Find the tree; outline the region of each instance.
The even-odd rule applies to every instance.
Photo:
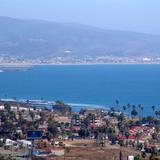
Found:
[[[95,121],[95,115],[91,113],[90,112],[87,116],[88,120],[92,123],[96,122]]]
[[[106,126],[102,126],[98,128],[98,132],[100,133],[107,134],[107,130],[108,131]]]
[[[134,107],[133,110],[131,112],[131,116],[134,117],[138,116],[138,113],[136,109]]]
[[[149,160],[158,160],[156,153],[151,153],[150,158],[149,156]]]
[[[155,111],[155,114],[157,117],[160,116],[160,111]]]
[[[80,134],[78,135],[84,138],[89,136],[89,132],[88,128],[84,125],[85,126],[82,126],[78,133]]]
[[[40,123],[43,124],[45,120],[45,114],[42,110],[39,114],[40,116]]]
[[[111,107],[110,111],[111,109],[111,112],[115,112],[116,111],[114,107]]]
[[[143,109],[143,108],[142,104],[138,104],[139,114],[140,118],[141,116],[141,112]]]
[[[117,110],[119,105],[119,100],[115,100],[116,106],[117,104]]]
[[[158,117],[159,113],[160,112],[156,111],[155,112],[156,117]]]
[[[20,111],[18,112],[19,120],[19,125],[21,125],[23,120],[22,112]]]
[[[119,122],[125,121],[124,120],[125,118],[124,113],[121,113],[117,118]]]
[[[32,121],[34,121],[35,115],[36,114],[32,111],[29,112],[29,113],[32,119]]]
[[[8,138],[13,138],[12,135],[15,134],[16,130],[16,127],[12,122],[7,120],[8,121],[5,121],[1,127],[1,134]]]
[[[74,125],[72,126],[76,125],[80,125],[80,115],[78,114],[73,114],[72,118],[71,119],[71,125]]]
[[[149,116],[148,115],[147,120],[149,123],[149,124],[153,124],[154,120],[155,119],[151,116]]]
[[[90,124],[95,122],[95,115],[91,113],[89,113],[85,119],[83,121],[84,124],[88,127]]]
[[[53,137],[55,137],[58,133],[57,123],[53,120],[52,120],[48,122],[48,132],[52,134]]]
[[[142,117],[143,117],[143,113],[144,107],[142,105],[141,109],[142,113]]]
[[[146,159],[147,156],[145,152],[142,152],[142,158],[145,159]]]
[[[4,109],[8,112],[12,111],[11,110],[11,107],[9,103],[5,103],[4,105]]]
[[[153,104],[152,109],[154,113],[156,107],[155,107]]]
[[[130,116],[130,111],[131,105],[129,102],[127,105],[128,112]]]
[[[131,108],[131,104],[129,102],[127,105],[128,109]]]
[[[124,111],[128,108],[124,105],[123,108]]]
[[[79,114],[85,115],[84,114],[86,111],[86,109],[82,108],[81,108],[79,112]]]
[[[141,160],[140,157],[140,155],[136,155],[134,158],[134,160]]]
[[[130,134],[129,132],[125,132],[125,135],[127,139],[129,138]]]
[[[71,113],[72,108],[68,105],[60,101],[56,101],[55,103],[56,104],[52,106],[52,109],[56,111],[57,111],[63,115],[66,115]]]

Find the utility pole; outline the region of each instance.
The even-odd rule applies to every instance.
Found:
[[[119,160],[123,160],[121,149],[119,155]]]
[[[34,147],[34,139],[32,140],[31,151],[31,160],[33,159],[33,155]]]
[[[12,151],[12,159],[13,157],[13,142],[12,145],[12,149],[11,147]]]

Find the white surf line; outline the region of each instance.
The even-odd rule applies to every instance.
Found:
[[[1,99],[2,101],[17,102],[27,103],[28,100],[30,104],[31,103],[36,104],[49,105],[55,105],[56,103],[56,101],[41,100],[33,99],[15,99],[9,98],[11,99],[7,98],[9,99],[5,98],[7,99]],[[106,110],[110,108],[105,106],[93,104],[74,103],[67,103],[66,101],[66,104],[71,106],[74,107],[89,108],[99,108],[104,109]]]
[[[89,108],[97,108],[108,109],[110,108],[100,105],[92,104],[88,104],[74,103],[66,103],[69,105],[75,107]]]

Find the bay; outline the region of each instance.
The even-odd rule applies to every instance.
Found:
[[[67,103],[77,104],[81,107],[86,106],[91,106],[116,107],[115,100],[119,100],[119,109],[125,104],[129,103],[137,105],[141,103],[144,107],[144,114],[148,115],[153,113],[151,106],[155,105],[160,111],[160,65],[140,65],[142,64],[130,65],[125,64],[123,65],[114,65],[109,65],[42,65],[34,66],[32,70],[24,71],[9,71],[0,73],[0,98],[10,98],[14,97],[26,99],[39,99],[43,98],[47,100],[61,100]]]

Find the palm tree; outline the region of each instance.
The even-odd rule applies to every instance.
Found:
[[[136,106],[134,105],[132,105],[132,109],[136,109]]]
[[[140,118],[141,117],[141,113],[142,109],[141,111],[142,105],[143,104],[138,104],[139,114]]]
[[[128,108],[124,105],[123,108],[124,111]]]
[[[116,106],[117,104],[117,110],[119,106],[119,100],[115,100]]]
[[[155,111],[156,118],[157,116],[158,118],[158,113],[159,115],[158,111]]]
[[[138,111],[137,113],[136,107],[133,107],[133,111],[132,109],[131,114],[132,118],[138,116]]]
[[[156,106],[155,108],[154,104],[152,107],[153,113],[155,113]]]
[[[131,104],[129,102],[127,105],[128,113],[129,116],[130,112]]]
[[[112,107],[110,108],[111,112],[115,112],[116,111],[114,107]]]
[[[129,104],[128,102],[127,107],[130,108],[131,106],[130,102]]]
[[[153,104],[152,109],[154,112],[156,107],[154,105]]]
[[[123,109],[125,113],[127,109],[128,109],[126,105],[123,105]],[[127,114],[129,115],[128,111]]]
[[[160,117],[160,111],[155,111],[156,116],[159,117]]]
[[[143,117],[143,110],[144,108],[142,104],[140,104],[138,105],[139,111],[139,116],[142,117]]]
[[[144,107],[142,105],[141,107],[142,117],[143,119],[143,111]]]

